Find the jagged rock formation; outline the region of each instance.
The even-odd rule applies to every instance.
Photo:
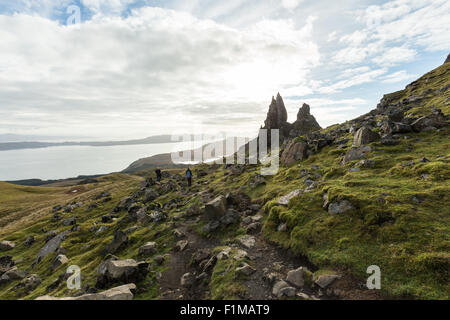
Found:
[[[292,124],[287,121],[287,113],[284,102],[279,92],[276,98],[272,97],[272,100],[263,129],[280,129],[280,144],[286,139],[306,134],[313,131],[320,130],[321,128],[314,117],[310,113],[310,105],[304,104],[299,110],[296,121]]]
[[[450,54],[449,54],[446,59],[444,63],[445,65],[445,63],[449,63],[450,61]]]

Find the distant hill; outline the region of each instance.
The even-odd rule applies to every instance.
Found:
[[[134,145],[152,144],[169,143],[176,143],[179,141],[172,141],[171,135],[157,135],[141,139],[118,141],[99,141],[77,142],[46,142],[32,141],[10,142],[6,142],[0,143],[0,151],[14,150],[23,149],[31,149],[51,147],[66,146],[92,146],[96,147],[109,146]]]

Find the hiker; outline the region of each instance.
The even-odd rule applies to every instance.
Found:
[[[156,175],[156,179],[159,183],[160,182],[162,178],[162,174],[160,169],[156,169],[155,171]]]
[[[190,187],[192,183],[192,172],[189,167],[186,172],[186,177],[188,182],[188,186]]]

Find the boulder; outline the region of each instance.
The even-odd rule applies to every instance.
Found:
[[[290,200],[296,197],[300,197],[303,193],[303,190],[299,189],[297,189],[284,196],[281,197],[277,202],[278,205],[282,205],[286,206],[288,205]]]
[[[191,287],[195,282],[195,277],[193,274],[189,273],[186,273],[181,277],[180,282],[181,286],[187,288]]]
[[[220,219],[225,213],[226,209],[227,202],[225,197],[222,195],[207,203],[205,206],[204,214],[207,221],[212,221]]]
[[[24,242],[24,245],[28,247],[32,246],[34,244],[35,240],[34,236],[28,236]]]
[[[411,125],[414,131],[419,132],[428,130],[430,128],[440,128],[446,126],[448,124],[445,116],[440,109],[434,109],[430,115],[422,117],[413,122]]]
[[[248,264],[244,262],[242,265],[237,268],[236,269],[235,271],[237,276],[249,276],[253,274],[256,270]]]
[[[233,209],[228,209],[225,213],[220,219],[220,223],[225,226],[227,226],[236,223],[240,218],[240,213]]]
[[[180,242],[179,240],[175,246],[175,250],[181,252],[185,250],[185,249],[188,245],[188,241],[186,240],[180,240]]]
[[[127,245],[128,241],[128,236],[123,232],[119,230],[118,230],[114,233],[114,237],[111,243],[106,246],[105,251],[105,255],[109,253],[114,254]]]
[[[336,280],[340,278],[340,276],[335,274],[325,274],[319,276],[314,279],[314,283],[318,285],[320,288],[325,289],[330,285]]]
[[[35,299],[37,300],[90,300],[94,301],[111,300],[132,300],[134,296],[133,293],[136,289],[136,285],[132,283],[109,289],[106,291],[98,293],[86,294],[76,297],[71,297],[57,298],[49,296],[42,296]]]
[[[341,201],[333,202],[329,204],[328,208],[328,212],[333,215],[336,214],[341,214],[351,210],[354,209],[354,208],[351,203],[347,200],[343,200]]]
[[[143,255],[148,256],[153,255],[155,252],[156,254],[157,246],[156,242],[147,242],[147,243],[140,247],[138,253],[139,251],[139,255]]]
[[[240,244],[246,248],[249,249],[253,248],[255,246],[256,240],[254,236],[248,235],[244,235],[237,239]]]
[[[305,282],[304,279],[304,272],[303,267],[299,267],[298,269],[292,270],[288,272],[287,277],[287,282],[288,282],[296,287],[301,288],[303,287]]]
[[[49,254],[55,252],[59,249],[61,244],[66,238],[69,233],[69,231],[65,231],[63,232],[58,234],[50,239],[39,252],[36,261],[36,263],[38,263],[45,257]]]
[[[380,138],[379,134],[374,132],[370,129],[367,127],[361,127],[355,134],[353,144],[356,147],[360,147],[360,146],[368,144],[375,141],[379,140]]]
[[[152,218],[147,213],[147,209],[145,208],[141,208],[136,214],[136,219],[140,224],[145,225],[149,224],[152,220]]]
[[[144,198],[144,202],[147,203],[153,201],[159,197],[159,196],[158,192],[153,189],[148,189],[145,191]]]
[[[52,263],[51,268],[53,271],[62,265],[67,264],[69,260],[65,255],[61,254],[57,256]]]
[[[370,146],[359,146],[361,147],[356,147],[351,149],[347,151],[343,159],[342,164],[346,164],[349,162],[356,160],[360,160],[367,156],[367,154],[371,152],[372,150]]]
[[[305,142],[299,142],[294,139],[289,142],[289,143],[283,151],[281,157],[281,164],[286,166],[290,166],[296,162],[307,158],[308,154],[308,144]]]
[[[76,218],[74,217],[70,217],[72,218],[68,218],[62,221],[62,224],[65,226],[75,225],[76,223]]]
[[[11,250],[15,248],[15,243],[13,242],[7,241],[5,240],[0,242],[0,251],[6,251]]]
[[[0,280],[0,285],[3,285],[15,280],[20,280],[25,278],[27,274],[26,272],[20,270],[16,267],[13,267],[1,275]]]
[[[149,264],[145,262],[137,262],[133,259],[119,260],[115,257],[111,257],[111,258],[103,262],[99,267],[98,271],[99,275],[96,286],[100,288],[106,287],[110,284],[115,283],[136,283],[142,281],[148,273],[148,268]]]
[[[40,277],[36,274],[32,274],[25,278],[13,288],[14,291],[21,290],[23,290],[23,293],[27,294],[34,290],[35,289],[40,285],[42,281]]]
[[[0,257],[0,275],[6,272],[12,268],[15,264],[15,263],[12,258],[12,256],[6,255],[8,256],[4,256]]]
[[[295,288],[291,287],[288,283],[282,280],[278,281],[277,281],[273,287],[272,291],[272,295],[278,298],[285,297],[294,297],[296,292]]]

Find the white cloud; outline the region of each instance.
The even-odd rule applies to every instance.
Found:
[[[94,12],[97,13],[119,14],[129,5],[133,3],[137,2],[137,0],[81,0],[82,4]]]
[[[380,76],[387,72],[387,68],[384,68],[372,70],[368,70],[364,68],[359,70],[362,72],[350,72],[348,78],[341,80],[329,85],[326,85],[318,89],[318,92],[322,93],[326,93],[326,94],[339,92],[343,90],[351,87],[360,85],[374,81]]]
[[[402,70],[388,75],[382,79],[382,82],[387,83],[396,83],[401,82],[406,80],[410,80],[414,78],[416,76],[411,74],[409,74],[406,70]]]
[[[296,9],[300,4],[303,0],[282,0],[282,6],[287,9]]]
[[[320,56],[312,37],[314,18],[308,18],[305,25],[298,29],[291,20],[264,20],[240,31],[208,20],[200,20],[188,14],[157,8],[136,9],[128,18],[99,16],[76,27],[68,27],[40,17],[26,15],[0,16],[0,61],[0,127],[33,130],[38,126],[47,133],[58,132],[58,134],[112,135],[126,132],[128,136],[139,136],[169,131],[174,128],[188,129],[195,123],[201,123],[219,130],[239,127],[253,131],[264,118],[270,95],[306,81],[312,68],[318,65]],[[235,119],[232,114],[242,114],[242,119]]]
[[[409,62],[413,61],[417,54],[415,50],[404,47],[393,47],[385,50],[382,54],[378,56],[373,58],[372,61],[380,65],[385,66],[390,66],[394,65],[398,63]]]

